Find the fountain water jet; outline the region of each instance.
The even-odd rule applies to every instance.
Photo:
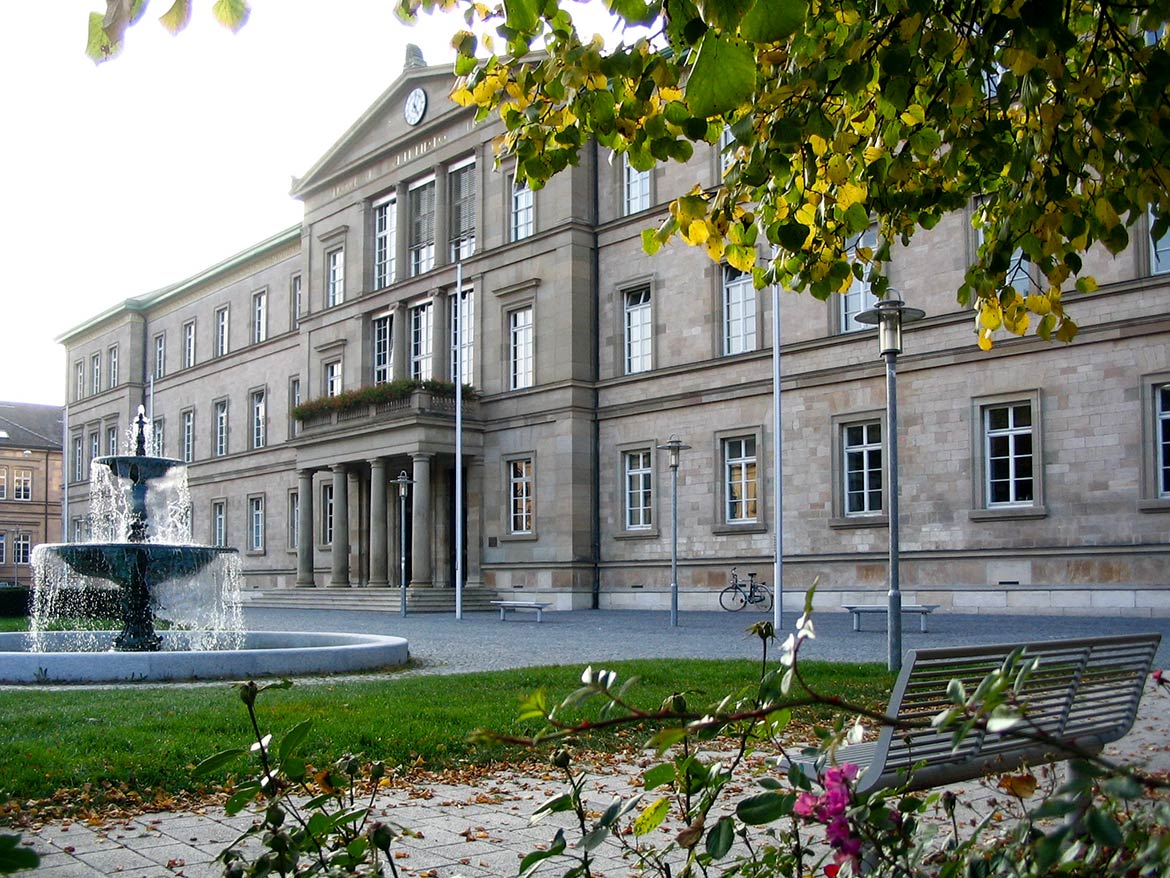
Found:
[[[110,682],[128,680],[217,679],[272,674],[338,673],[404,664],[408,658],[407,642],[399,637],[332,633],[244,632],[239,593],[239,562],[235,549],[194,544],[190,539],[190,501],[183,462],[146,454],[146,416],[140,406],[136,423],[136,454],[93,459],[92,542],[40,545],[32,553],[35,575],[33,620],[29,634],[0,634],[0,683],[61,682]],[[123,628],[118,632],[50,631],[54,617],[75,614],[78,606],[100,597],[115,597]],[[155,632],[156,612],[176,630]]]

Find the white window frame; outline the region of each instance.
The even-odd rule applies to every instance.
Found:
[[[345,300],[345,246],[339,246],[326,251],[326,307],[331,308],[343,304]]]
[[[91,391],[94,396],[102,390],[101,381],[101,352],[91,355]]]
[[[627,450],[622,453],[623,473],[623,490],[624,526],[627,531],[651,530],[654,524],[653,505],[653,458],[652,449],[646,448]]]
[[[248,497],[248,545],[247,549],[249,553],[263,553],[265,549],[265,504],[263,495],[253,495]]]
[[[265,447],[267,443],[267,420],[266,411],[267,395],[265,389],[257,389],[250,392],[250,401],[252,425],[251,445],[252,449],[260,449]]]
[[[299,548],[299,490],[292,490],[288,492],[287,517],[287,550],[294,551]]]
[[[21,502],[31,502],[33,493],[33,473],[32,469],[26,468],[14,468],[13,475],[13,500]]]
[[[186,322],[183,326],[183,368],[188,369],[196,366],[196,322],[193,320]]]
[[[374,228],[374,247],[373,286],[375,290],[386,288],[396,281],[397,202],[397,195],[391,195],[373,202]]]
[[[85,396],[86,385],[85,380],[85,364],[84,359],[74,362],[75,371],[74,394],[75,400],[83,399]]]
[[[81,435],[74,435],[73,441],[72,481],[77,482],[83,481],[85,477],[84,454],[84,437]]]
[[[155,379],[160,379],[165,377],[166,371],[165,363],[166,359],[166,338],[165,333],[159,333],[154,338],[154,367],[153,374]]]
[[[530,456],[509,457],[505,462],[508,488],[507,533],[513,536],[531,536],[535,534],[535,497],[534,458]]]
[[[225,305],[215,309],[215,354],[217,358],[227,355],[230,351],[230,315],[229,306]]]
[[[162,417],[157,417],[151,421],[151,455],[161,457],[165,456],[165,421]]]
[[[222,457],[227,455],[230,437],[229,410],[228,400],[218,400],[214,404],[213,443],[214,457]]]
[[[651,171],[638,171],[631,163],[627,153],[623,153],[621,165],[622,171],[622,193],[623,215],[628,216],[648,209],[651,205]]]
[[[371,321],[372,373],[372,380],[374,385],[387,383],[393,379],[393,312],[385,312],[374,317]]]
[[[1036,472],[1035,411],[1029,399],[985,405],[982,410],[984,477],[984,497],[988,508],[1031,506],[1036,503]],[[992,427],[992,414],[1000,411],[1008,412],[1008,421],[1004,427]],[[1006,484],[1008,490],[1005,499],[996,499],[996,484]],[[999,460],[1006,461],[1007,472],[1001,476],[994,471]],[[1018,413],[1027,409],[1027,424],[1017,423]],[[1001,440],[1007,444],[1002,453],[995,447]],[[1027,451],[1019,450],[1018,445],[1023,444],[1026,436]],[[1026,471],[1026,475],[1018,473],[1022,468]]]
[[[0,565],[3,565],[7,563],[6,543],[6,535],[4,532],[0,532]],[[75,542],[80,542],[80,540],[75,540]]]
[[[333,486],[331,482],[326,482],[321,485],[321,546],[332,546],[333,542],[334,510],[334,503]]]
[[[471,156],[448,167],[447,174],[447,184],[449,239],[449,259],[454,263],[470,257],[476,252],[477,197],[478,187],[475,156]],[[456,181],[464,176],[469,182],[461,198],[456,191]],[[463,215],[465,219],[470,214],[470,228],[464,223],[461,229],[458,223],[458,216]]]
[[[509,218],[510,240],[516,242],[527,238],[533,235],[535,230],[534,194],[525,179],[517,186],[515,173],[510,180],[510,202]]]
[[[1155,414],[1158,486],[1157,497],[1170,500],[1170,384],[1161,384],[1154,388],[1155,400]]]
[[[734,153],[736,140],[730,126],[726,125],[721,132],[718,143],[718,156],[720,173],[721,177],[725,173],[734,160]]]
[[[100,456],[100,435],[95,431],[90,433],[90,461],[99,456]]]
[[[227,545],[227,518],[226,499],[217,499],[212,501],[211,508],[211,545],[223,547]]]
[[[453,383],[456,379],[458,365],[458,380],[465,385],[474,384],[474,352],[475,308],[473,288],[463,288],[456,304],[457,295],[453,292],[448,294],[448,309],[450,329],[449,349],[450,353],[449,374]],[[456,349],[457,331],[461,347]]]
[[[26,532],[19,532],[13,535],[13,553],[12,564],[19,566],[28,566],[31,561],[31,535]]]
[[[622,291],[624,339],[624,373],[628,375],[650,371],[653,367],[653,320],[651,288],[649,284]]]
[[[181,412],[182,426],[182,460],[186,463],[191,463],[194,459],[194,443],[195,439],[194,414],[194,409],[188,409]]]
[[[724,507],[723,522],[728,525],[757,524],[760,519],[760,497],[758,445],[755,435],[729,436],[721,440],[722,477],[724,493]]]
[[[266,341],[268,337],[267,296],[267,290],[260,290],[253,293],[252,302],[252,340],[255,345]]]
[[[534,308],[530,304],[508,311],[509,341],[509,389],[520,390],[532,387],[534,383],[534,340]]]
[[[856,321],[857,315],[876,306],[877,299],[868,280],[858,279],[855,275],[848,290],[840,296],[839,324],[841,333],[848,333],[862,331],[873,327]],[[851,240],[848,248],[850,258],[855,259],[857,249],[864,247],[873,250],[877,248],[877,226],[871,226]]]
[[[839,425],[841,454],[841,508],[845,517],[849,518],[878,516],[885,513],[885,464],[884,425],[881,418],[846,422]],[[854,475],[860,480],[859,485],[854,483]]]
[[[436,220],[436,176],[432,174],[408,184],[408,233],[409,277],[418,276],[433,269],[435,260]],[[429,196],[422,193],[429,188]]]
[[[409,308],[410,328],[410,378],[416,380],[430,380],[433,376],[433,358],[434,304],[431,299],[414,305]]]
[[[742,272],[730,265],[722,265],[723,352],[725,356],[755,351],[757,347],[756,318],[757,303],[753,275],[748,272]]]
[[[117,424],[107,427],[106,440],[106,453],[110,456],[115,456],[118,452],[118,429]]]
[[[8,468],[5,466],[0,466],[0,500],[6,500],[8,492]]]
[[[329,361],[324,364],[324,379],[323,383],[325,391],[325,395],[331,397],[339,396],[343,391],[343,380],[342,359],[335,359]]]
[[[301,381],[299,376],[292,376],[289,380],[289,404],[290,422],[289,433],[290,437],[300,434],[300,422],[292,413],[300,404],[302,400],[301,387]]]
[[[291,318],[292,328],[298,327],[301,321],[303,312],[303,304],[302,291],[303,283],[301,274],[298,273],[291,276],[290,281],[290,303],[292,311]]]
[[[119,368],[118,345],[113,345],[108,350],[108,385],[111,389],[117,386],[119,378]]]

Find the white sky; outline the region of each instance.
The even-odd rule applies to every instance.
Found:
[[[195,0],[191,25],[174,38],[157,22],[170,0],[153,0],[142,21],[129,30],[122,56],[99,66],[84,56],[89,11],[104,11],[105,0],[44,0],[4,4],[6,44],[0,55],[0,154],[6,171],[0,222],[0,400],[63,405],[67,379],[64,349],[52,339],[114,305],[185,278],[301,220],[302,206],[288,196],[291,176],[303,174],[402,71],[407,42],[419,44],[429,65],[452,60],[448,42],[462,18],[424,20],[411,29],[393,17],[393,0],[253,0],[250,22],[234,36],[211,19],[212,0]]]

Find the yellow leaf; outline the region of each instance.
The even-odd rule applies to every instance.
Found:
[[[980,325],[984,330],[991,331],[997,329],[1002,325],[1002,321],[997,304],[986,301],[982,304],[980,311],[979,318]]]
[[[656,800],[642,810],[633,823],[633,831],[636,837],[648,834],[662,824],[668,814],[670,803],[668,798],[663,797]]]
[[[843,211],[847,211],[854,203],[865,203],[867,196],[867,189],[863,186],[848,182],[838,188],[837,197],[837,206]],[[806,223],[806,225],[811,225],[811,223]]]
[[[901,120],[908,125],[923,124],[925,120],[925,112],[923,107],[918,104],[911,104],[900,116]]]
[[[756,256],[755,248],[748,245],[732,245],[727,248],[726,256],[729,264],[743,272],[751,272],[754,267]]]
[[[706,245],[707,254],[712,261],[718,262],[722,260],[725,250],[725,244],[722,237],[716,235],[708,238]]]
[[[981,329],[979,333],[977,342],[980,349],[986,352],[992,349],[992,341],[990,331]]]
[[[1028,309],[1035,314],[1043,316],[1051,311],[1051,304],[1048,297],[1040,294],[1031,294],[1027,296],[1026,303]]]
[[[1119,217],[1112,205],[1107,198],[1100,198],[1095,201],[1094,211],[1099,221],[1109,229],[1117,227],[1120,223]]]
[[[835,154],[830,159],[828,164],[827,173],[830,180],[833,184],[838,185],[843,184],[848,177],[848,168],[843,156],[839,154]]]
[[[880,159],[885,155],[886,151],[883,147],[875,146],[865,147],[863,155],[867,166],[872,164]]]
[[[470,106],[474,104],[475,100],[471,92],[465,88],[459,88],[452,92],[450,96],[453,102],[464,107]]]
[[[824,155],[828,149],[828,144],[827,140],[815,134],[809,135],[809,142],[815,155],[819,157]]]
[[[691,222],[681,233],[684,240],[691,245],[698,245],[703,244],[709,239],[709,228],[705,220],[699,219]]]
[[[1037,778],[1028,771],[1020,774],[1004,775],[999,782],[1000,787],[1020,799],[1026,799],[1033,795],[1037,787]]]

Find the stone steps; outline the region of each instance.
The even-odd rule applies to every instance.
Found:
[[[363,588],[309,588],[262,590],[245,590],[241,596],[244,607],[272,609],[328,609],[398,613],[401,607],[401,591],[397,588]],[[419,613],[455,613],[455,590],[451,588],[407,589],[407,611]],[[497,599],[496,591],[482,588],[464,588],[462,605],[465,612],[485,612],[498,610],[489,601]]]

